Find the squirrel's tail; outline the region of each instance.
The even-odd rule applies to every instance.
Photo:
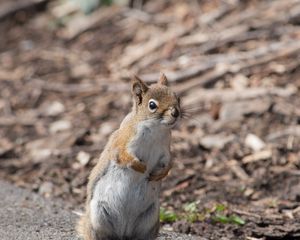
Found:
[[[96,236],[92,228],[92,226],[87,215],[88,214],[85,214],[81,216],[77,224],[76,229],[80,237],[82,237],[83,240],[97,240]]]

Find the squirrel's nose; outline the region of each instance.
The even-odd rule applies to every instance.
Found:
[[[171,112],[171,115],[175,118],[177,118],[179,116],[179,112],[177,108],[173,108]]]

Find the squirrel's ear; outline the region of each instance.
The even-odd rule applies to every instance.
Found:
[[[140,78],[135,75],[132,77],[131,86],[132,93],[136,100],[139,105],[142,101],[142,95],[147,92],[148,88],[148,87]]]
[[[167,78],[164,73],[160,73],[160,77],[158,81],[159,84],[167,86],[168,85],[168,81]]]

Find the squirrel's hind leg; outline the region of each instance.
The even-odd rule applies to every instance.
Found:
[[[100,230],[98,233],[92,228],[92,225],[90,221],[89,220],[88,216],[84,215],[80,218],[80,219],[77,225],[77,231],[82,240],[120,240],[115,237],[111,236],[108,236],[105,232],[105,230],[102,234]]]

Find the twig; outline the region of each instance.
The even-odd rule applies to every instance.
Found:
[[[67,94],[71,96],[75,96],[79,94],[86,95],[92,95],[99,94],[101,91],[106,90],[112,92],[119,92],[123,91],[128,90],[130,89],[130,85],[125,83],[117,83],[103,82],[95,84],[84,83],[78,84],[69,84],[51,83],[36,79],[34,82],[35,85],[40,87],[41,89],[51,91]]]
[[[192,25],[188,26],[180,27],[175,27],[162,34],[158,37],[151,38],[148,42],[140,44],[136,46],[132,46],[129,48],[127,48],[125,55],[121,58],[118,64],[121,68],[125,68],[130,66],[136,62],[144,57],[173,39],[176,39],[186,34],[191,31],[194,27],[193,23]]]
[[[170,82],[179,82],[199,75],[209,70],[212,70],[201,77],[188,82],[184,82],[181,86],[178,86],[178,90],[184,92],[197,86],[203,86],[212,85],[216,81],[227,73],[231,72],[235,73],[239,71],[245,70],[258,65],[265,64],[278,58],[284,57],[288,55],[297,53],[300,49],[300,42],[286,42],[278,42],[272,43],[267,46],[246,52],[240,52],[233,54],[218,54],[210,56],[206,58],[202,58],[190,60],[194,62],[198,61],[202,64],[191,66],[191,67],[176,71],[164,71]],[[148,82],[155,82],[157,79],[158,73],[154,74],[149,74],[141,75],[141,78]],[[212,68],[218,63],[219,63],[215,69]]]
[[[273,172],[277,174],[284,173],[286,173],[291,176],[291,175],[294,176],[300,176],[300,170],[294,169],[290,169],[285,166],[286,167],[277,166],[273,166],[269,169]]]
[[[273,132],[269,134],[266,138],[268,141],[272,141],[279,138],[292,135],[293,136],[300,137],[300,126],[291,126],[285,129]]]
[[[3,81],[17,81],[21,79],[24,75],[25,69],[21,66],[20,66],[11,71],[9,71],[0,67],[0,82]]]
[[[244,181],[248,180],[249,179],[249,175],[247,174],[243,168],[241,168],[236,160],[230,160],[228,163],[229,167],[238,178]]]
[[[238,56],[235,60],[234,57],[231,61],[234,62],[239,58],[240,59],[245,58],[243,59],[249,58],[249,60],[243,62],[229,65],[230,57],[228,61],[229,63],[220,65],[210,72],[207,73],[203,76],[192,81],[183,83],[181,86],[178,86],[178,91],[185,92],[198,86],[203,86],[212,85],[216,81],[222,77],[227,73],[234,73],[244,71],[256,66],[268,63],[276,59],[284,57],[291,54],[295,54],[296,52],[300,51],[300,42],[291,42],[290,44],[286,43],[276,43],[272,44],[268,47],[258,49],[254,51],[249,52],[244,55]],[[261,58],[257,59],[259,55]],[[187,78],[190,76],[184,76]],[[272,52],[276,52],[272,54]]]
[[[249,212],[248,212],[241,210],[233,208],[232,210],[231,208],[231,211],[237,214],[246,216],[251,217],[252,217],[256,218],[261,219],[261,216],[257,214]]]
[[[185,82],[175,87],[175,90],[181,93],[181,94],[186,92],[187,91],[195,88],[200,86],[205,87],[213,84],[219,79],[229,72],[228,67],[229,66],[219,65],[214,69],[206,73],[202,76],[198,78],[196,78],[190,81]]]
[[[218,20],[233,10],[235,10],[234,9],[238,3],[238,1],[232,1],[231,4],[224,4],[220,7],[215,10],[202,15],[198,18],[198,23],[200,26],[207,25],[211,24]]]
[[[138,21],[144,22],[148,24],[165,24],[171,22],[173,19],[170,17],[168,17],[163,14],[158,14],[158,13],[154,15],[154,14],[152,15],[146,12],[139,9],[131,8],[126,8],[126,11],[123,12],[123,15],[127,18],[131,18],[135,20],[140,20]]]
[[[47,4],[48,0],[29,0],[25,1],[7,1],[1,4],[0,7],[0,21],[1,21],[6,18],[13,15],[18,12],[27,10],[41,6],[43,6]]]
[[[254,88],[248,88],[243,90],[225,89],[220,90],[218,89],[196,89],[188,93],[190,94],[185,98],[185,103],[188,105],[192,105],[201,102],[218,101],[223,102],[243,100],[256,98],[260,97],[273,96],[288,97],[296,93],[297,89],[293,87],[283,88],[273,87],[275,88],[269,88],[258,87]]]
[[[217,34],[215,38],[211,39],[204,44],[199,47],[199,54],[202,53],[206,53],[212,50],[225,45],[229,43],[234,41],[237,37],[247,32],[249,28],[249,26],[245,25],[240,25],[229,29],[225,29],[222,33],[223,34]]]
[[[15,117],[1,117],[0,120],[0,126],[5,126],[5,127],[9,126],[18,125],[29,126],[33,126],[35,125],[37,120],[36,118],[32,119],[26,119]]]
[[[214,63],[208,63],[206,64],[199,65],[197,66],[193,66],[187,69],[186,69],[179,71],[174,72],[168,71],[164,71],[167,77],[169,82],[180,82],[182,81],[198,75],[214,67]],[[141,77],[144,81],[149,82],[155,82],[158,78],[159,74],[157,73],[154,74],[147,74],[141,75]]]
[[[209,64],[207,63],[216,64],[220,63],[229,65],[230,64],[242,63],[242,61],[248,61],[259,58],[259,59],[263,59],[264,64],[271,60],[264,58],[267,56],[272,57],[271,61],[272,60],[291,54],[296,54],[299,50],[299,43],[292,41],[286,41],[284,42],[272,42],[265,46],[260,47],[253,50],[247,51],[219,54],[210,54],[210,55],[191,58],[188,56],[184,56],[188,59],[185,64],[187,66],[195,63],[196,62],[202,63],[205,65]],[[297,29],[300,33],[300,28],[296,27],[298,28],[293,28],[289,29],[289,32],[297,32]],[[284,29],[277,29],[279,35],[285,33]]]
[[[269,159],[272,155],[272,151],[268,149],[269,150],[265,150],[258,152],[257,152],[251,155],[249,155],[243,158],[242,161],[245,165],[246,164],[259,161],[262,160]]]
[[[230,27],[235,25],[238,23],[242,24],[248,22],[248,24],[254,19],[259,19],[257,20],[262,21],[262,16],[268,16],[267,12],[270,13],[274,13],[270,15],[275,17],[273,18],[278,18],[278,14],[282,13],[281,16],[287,16],[287,13],[289,13],[289,11],[294,5],[299,3],[299,0],[287,0],[285,1],[278,1],[266,2],[262,2],[262,4],[258,5],[254,8],[251,8],[248,10],[240,12],[234,15],[230,15],[223,19],[223,21],[219,24],[219,28],[223,28],[222,29]],[[268,22],[272,22],[272,18],[271,20],[270,18]],[[284,17],[279,18],[284,19]]]
[[[83,33],[87,31],[91,30],[95,28],[104,22],[116,16],[116,15],[121,13],[122,9],[118,7],[109,7],[105,8],[101,8],[89,16],[80,15],[74,18],[69,22],[64,30],[61,34],[62,37],[68,40],[72,40],[74,39]]]
[[[289,55],[297,53],[299,50],[300,52],[300,42],[290,42],[286,43],[278,44],[281,45],[277,50],[275,46],[273,50],[277,51],[273,54],[269,54],[259,59],[253,59],[253,60],[246,63],[239,65],[241,66],[236,65],[236,71],[239,71],[247,69],[258,65],[262,65],[272,61],[279,58],[285,57]]]
[[[239,25],[228,29],[226,29],[220,32],[215,33],[214,31],[211,35],[211,33],[208,33],[198,32],[192,35],[182,38],[178,41],[178,45],[180,46],[184,46],[200,44],[205,43],[215,46],[217,42],[221,45],[223,45],[228,42],[233,40],[238,36],[239,36],[243,33],[247,32],[248,28],[248,26],[244,25]]]
[[[205,25],[204,27],[211,24],[223,16],[227,13],[233,10],[237,2],[236,0],[234,4],[226,4],[225,7],[222,7],[214,11],[200,16],[198,20],[198,24],[199,24],[201,28],[204,24]],[[143,62],[142,58],[140,63],[138,63],[137,62],[139,70],[141,68],[145,68],[154,62],[160,59],[161,58],[161,54],[152,54],[152,56],[148,56]],[[200,32],[200,38],[202,38],[202,40],[200,40],[204,42],[214,37],[208,34]],[[197,38],[196,42],[197,41],[199,41],[199,37],[199,33],[191,36],[187,36],[187,41],[191,41],[188,39],[193,39]],[[176,45],[181,45],[181,43],[185,41],[179,36],[178,39],[178,43],[176,40]],[[152,79],[147,81],[151,82],[154,81],[153,77]],[[180,77],[179,81],[184,79]]]

